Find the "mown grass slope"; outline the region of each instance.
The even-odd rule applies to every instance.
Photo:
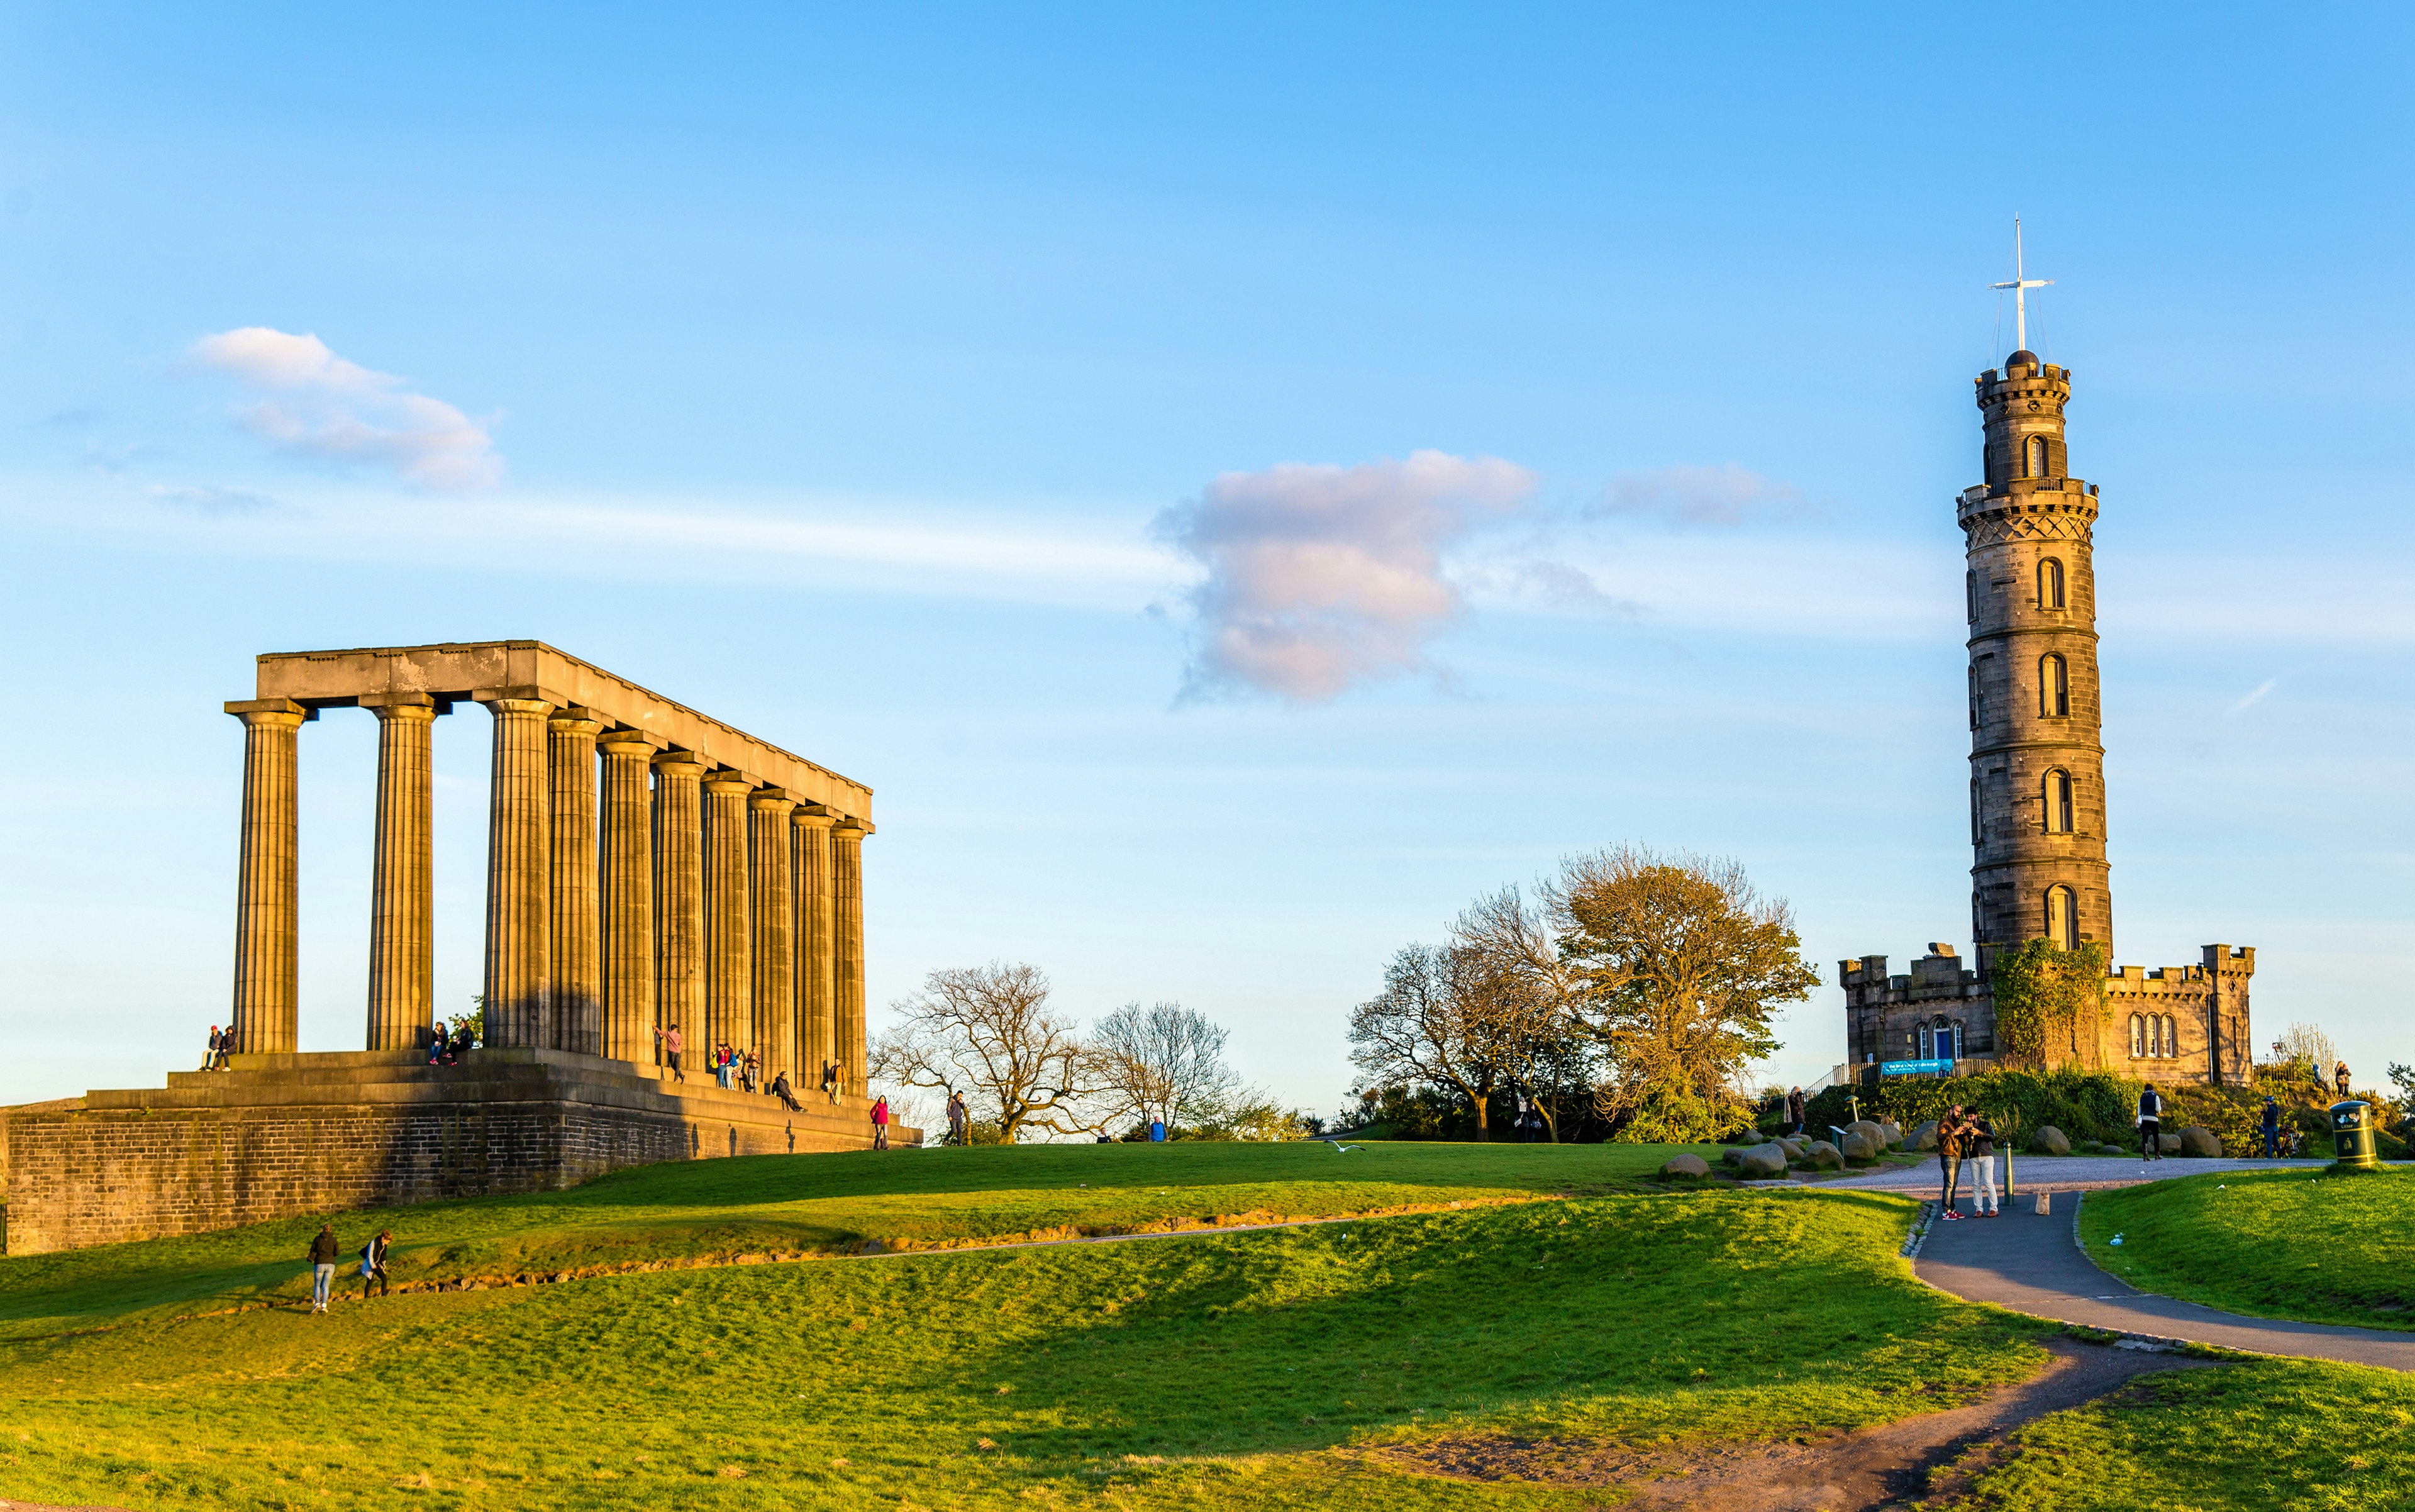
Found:
[[[1312,1218],[1455,1204],[1633,1190],[1680,1146],[1372,1144],[1341,1155],[1328,1144],[1207,1144],[1050,1145],[759,1157],[646,1166],[611,1175],[568,1191],[434,1204],[334,1216],[347,1255],[382,1226],[396,1233],[390,1272],[397,1282],[606,1267],[658,1260],[961,1245],[1027,1236],[1132,1233],[1233,1219]],[[315,1216],[194,1236],[0,1261],[0,1338],[38,1335],[111,1319],[173,1316],[308,1294],[300,1262],[321,1220]],[[1684,1146],[1716,1157],[1717,1146]]]
[[[2415,1328],[2415,1281],[2406,1266],[2408,1236],[2415,1227],[2415,1171],[2388,1167],[2377,1172],[2346,1175],[2302,1169],[2210,1175],[2092,1193],[2082,1204],[2079,1227],[2083,1244],[2098,1265],[2145,1290],[2255,1315],[2398,1329]]]
[[[1931,1506],[1938,1512],[2382,1512],[2415,1505],[2415,1380],[2400,1372],[2305,1361],[2259,1361],[2222,1368],[2146,1376],[2094,1405],[2041,1418],[2016,1434],[2017,1454],[2000,1468],[1978,1475],[1966,1496]]]
[[[615,1276],[546,1286],[342,1303],[331,1317],[272,1309],[177,1321],[106,1300],[109,1277],[158,1276],[190,1241],[0,1264],[0,1299],[31,1280],[58,1322],[65,1298],[89,1297],[85,1328],[0,1341],[0,1496],[139,1507],[1572,1507],[1600,1504],[1601,1491],[1418,1475],[1367,1451],[1400,1439],[1508,1433],[1766,1435],[1925,1412],[2037,1368],[2031,1325],[1924,1288],[1895,1254],[1912,1205],[1882,1194],[1807,1191],[1605,1196],[1419,1214],[1281,1231],[1058,1248],[936,1252]],[[1153,1212],[1139,1197],[1249,1187],[1250,1158],[1212,1146],[1009,1151],[821,1161],[828,1177],[743,1160],[668,1169],[645,1207],[677,1245],[697,1242],[677,1214],[746,1224],[750,1180],[785,1204],[862,1203],[864,1214],[906,1214],[928,1198],[930,1234]],[[1322,1193],[1267,1181],[1265,1209],[1395,1205],[1398,1198],[1570,1190],[1589,1168],[1567,1152],[1511,1147],[1419,1152]],[[454,1215],[452,1234],[543,1246],[541,1224]],[[1082,1171],[1123,1173],[1113,1198],[1085,1198]],[[675,1203],[682,1176],[715,1187]]]

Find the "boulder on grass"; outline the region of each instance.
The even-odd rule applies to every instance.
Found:
[[[1781,1147],[1773,1143],[1746,1148],[1739,1152],[1735,1162],[1740,1174],[1749,1179],[1766,1179],[1785,1176],[1788,1160]]]
[[[2060,1156],[2070,1154],[2071,1143],[2063,1132],[2052,1125],[2041,1125],[2030,1141],[2030,1152]]]
[[[1876,1148],[1882,1150],[1887,1145],[1888,1142],[1884,1127],[1873,1119],[1859,1119],[1846,1126],[1846,1132],[1850,1134],[1858,1132],[1866,1135]]]
[[[1842,1159],[1838,1147],[1832,1143],[1822,1139],[1806,1142],[1804,1159],[1814,1166],[1822,1168],[1842,1167]]]
[[[1938,1145],[1938,1120],[1931,1119],[1915,1126],[1903,1142],[1906,1149],[1913,1151],[1934,1151]]]
[[[1664,1163],[1660,1173],[1665,1177],[1702,1178],[1709,1175],[1709,1166],[1700,1156],[1690,1153],[1680,1153]]]
[[[2182,1142],[2181,1136],[2175,1133],[2158,1133],[2158,1147],[2161,1154],[2168,1156],[2176,1156],[2182,1153]]]
[[[1871,1160],[1877,1158],[1882,1147],[1873,1135],[1856,1126],[1846,1129],[1841,1146],[1841,1153],[1844,1159],[1851,1160]]]
[[[1902,1145],[1904,1139],[1903,1130],[1892,1117],[1880,1120],[1882,1134],[1888,1145]]]
[[[2189,1126],[2181,1130],[2177,1135],[2182,1155],[2191,1158],[2219,1158],[2222,1153],[2220,1142],[2210,1130],[2198,1126]]]
[[[1780,1137],[1776,1142],[1785,1153],[1790,1162],[1802,1159],[1804,1145],[1800,1139],[1790,1137]]]

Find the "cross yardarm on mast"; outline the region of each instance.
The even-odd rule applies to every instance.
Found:
[[[1990,287],[1999,291],[2009,289],[2016,292],[2017,350],[2027,351],[2025,307],[2026,290],[2049,286],[2054,280],[2030,280],[2025,277],[2022,258],[2020,220],[2016,217],[2016,279],[2011,281],[1995,283]]]

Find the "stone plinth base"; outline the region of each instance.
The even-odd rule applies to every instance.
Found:
[[[772,1097],[720,1089],[707,1074],[672,1084],[657,1067],[544,1050],[475,1051],[455,1068],[428,1067],[419,1051],[235,1055],[230,1071],[172,1073],[164,1089],[94,1091],[82,1099],[9,1108],[0,1121],[0,1173],[7,1196],[0,1253],[25,1254],[218,1229],[278,1218],[446,1198],[562,1189],[615,1169],[664,1160],[868,1148],[872,1133],[867,1100],[845,1097],[835,1107],[818,1090],[799,1090],[802,1112],[791,1113]],[[920,1131],[892,1125],[892,1144],[919,1145]]]

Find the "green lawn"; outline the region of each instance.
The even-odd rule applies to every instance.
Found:
[[[2408,1236],[2415,1226],[2415,1171],[2392,1166],[2372,1174],[2332,1175],[2307,1169],[2211,1175],[2088,1194],[2081,1207],[2080,1233],[2089,1253],[2099,1265],[2145,1290],[2252,1314],[2384,1328],[2415,1329],[2415,1280],[2407,1267]]]
[[[927,1253],[620,1275],[544,1286],[341,1304],[330,1318],[275,1309],[172,1321],[166,1280],[180,1265],[292,1270],[301,1225],[0,1263],[0,1295],[21,1332],[0,1344],[0,1496],[136,1507],[829,1507],[1572,1508],[1603,1505],[1602,1491],[1418,1475],[1367,1451],[1397,1440],[1512,1433],[1764,1436],[1928,1412],[2040,1364],[2033,1326],[1923,1287],[1895,1254],[1913,1205],[1881,1193],[1722,1191],[1632,1196],[1612,1193],[1270,1232],[1095,1246]],[[1171,1145],[731,1160],[654,1167],[564,1195],[412,1209],[392,1225],[414,1245],[621,1255],[778,1234],[948,1239],[1064,1223],[1120,1226],[1231,1211],[1327,1212],[1618,1187],[1668,1150],[1388,1145],[1337,1157],[1329,1147]],[[194,1300],[223,1299],[223,1274]]]
[[[1989,1512],[2355,1512],[2407,1508],[2415,1502],[2415,1378],[2392,1371],[2299,1361],[2261,1361],[2221,1368],[2147,1376],[2096,1405],[2045,1417],[2018,1433],[2019,1454],[1997,1471],[1980,1475],[1966,1498],[1931,1506]]]
[[[1321,1217],[1637,1190],[1679,1146],[1371,1144],[1342,1155],[1324,1144],[1202,1144],[999,1146],[672,1162],[621,1172],[569,1191],[436,1204],[335,1218],[347,1255],[381,1225],[396,1233],[391,1273],[397,1282],[623,1266],[659,1260],[940,1247],[1020,1238],[1130,1233],[1235,1220]],[[308,1293],[299,1263],[320,1220],[316,1216],[198,1236],[0,1261],[0,1339],[38,1335],[112,1318],[164,1318]],[[1684,1146],[1716,1160],[1718,1146]]]

